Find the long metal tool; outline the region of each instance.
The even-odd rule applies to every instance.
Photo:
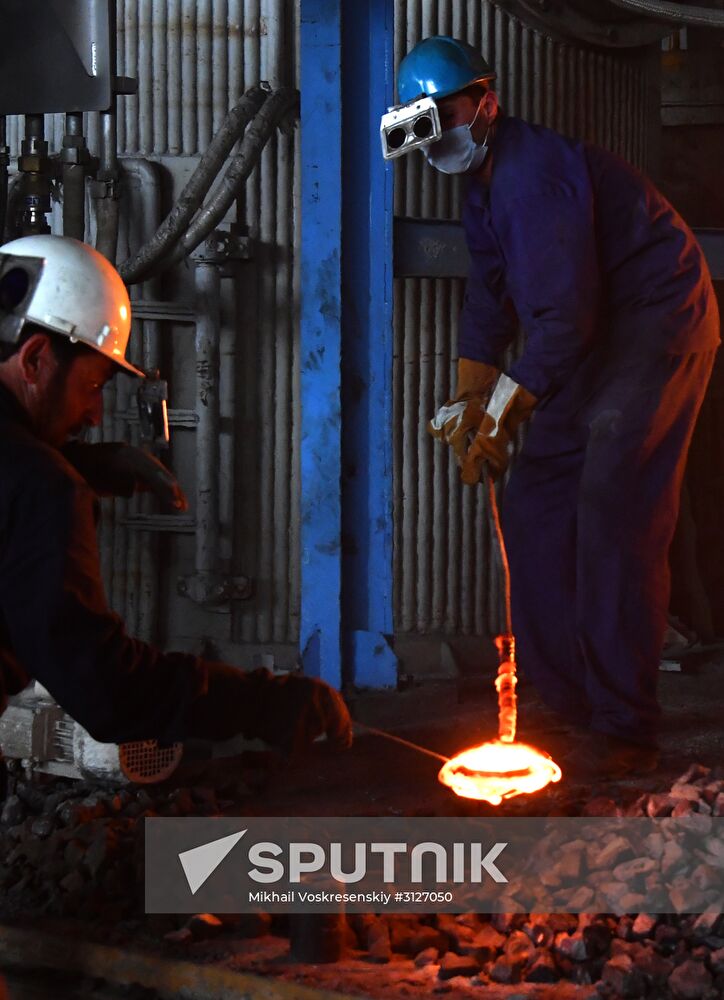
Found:
[[[354,728],[368,734],[376,735],[404,746],[415,751],[433,758],[444,763],[448,762],[450,758],[444,756],[398,736],[392,734],[380,729],[355,721]]]

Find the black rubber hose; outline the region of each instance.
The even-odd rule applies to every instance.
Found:
[[[296,118],[299,112],[299,92],[292,88],[279,88],[267,101],[245,133],[241,148],[230,164],[221,182],[207,205],[203,207],[164,265],[169,266],[179,261],[197,247],[221,221],[228,211],[242,186],[260,159],[261,153],[276,128],[292,115]]]
[[[85,231],[85,168],[83,164],[64,163],[62,170],[63,196],[63,234],[83,242]]]
[[[698,6],[689,6],[669,0],[611,0],[615,5],[626,10],[631,11],[666,22],[724,28],[724,10]]]
[[[270,94],[268,84],[249,89],[239,102],[229,113],[221,128],[216,133],[176,203],[155,234],[134,256],[123,263],[119,270],[126,284],[133,284],[145,279],[184,234],[235,143],[239,140],[251,119],[259,112]]]

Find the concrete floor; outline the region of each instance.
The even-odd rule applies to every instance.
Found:
[[[581,787],[567,780],[531,798],[512,800],[499,809],[457,798],[437,782],[438,762],[376,736],[360,735],[350,751],[341,756],[329,753],[322,744],[303,759],[287,761],[269,755],[251,754],[204,762],[187,760],[173,777],[172,785],[214,782],[220,795],[228,800],[227,812],[232,815],[413,815],[426,816],[502,814],[522,815],[577,814],[592,797],[603,796],[625,806],[645,791],[664,790],[694,761],[708,765],[724,764],[724,652],[687,660],[683,673],[660,674],[660,692],[664,713],[661,766],[656,773],[643,779]],[[459,686],[453,682],[421,685],[403,692],[362,696],[352,705],[355,718],[392,732],[446,755],[495,736],[497,707],[491,682],[464,686],[468,698],[459,701]],[[110,1000],[153,997],[153,991],[112,991],[77,978],[10,972],[8,984],[9,1000]],[[520,683],[519,737],[548,751],[556,759],[586,734],[554,725],[531,690]]]
[[[646,778],[579,786],[567,779],[532,798],[512,800],[498,809],[459,799],[437,782],[438,761],[377,736],[360,734],[351,750],[341,755],[330,753],[322,743],[304,758],[290,761],[249,755],[248,760],[265,762],[262,768],[237,757],[212,761],[213,781],[239,804],[228,812],[249,815],[448,815],[513,814],[544,815],[561,812],[575,814],[594,796],[604,796],[625,804],[644,791],[665,790],[691,763],[724,764],[724,652],[688,658],[683,673],[660,673],[660,695],[664,711],[664,726],[661,738],[662,757],[659,769]],[[421,685],[408,691],[360,696],[351,708],[359,721],[393,732],[446,756],[496,736],[497,706],[491,680],[478,686],[478,694],[460,702],[455,682]],[[519,737],[560,759],[567,750],[585,737],[586,733],[554,724],[530,688],[519,684]],[[209,779],[208,765],[188,763],[173,777],[180,784]]]

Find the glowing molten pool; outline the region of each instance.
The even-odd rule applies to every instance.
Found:
[[[438,776],[439,780],[461,797],[486,801],[495,806],[499,805],[503,800],[523,794],[530,794],[560,780],[562,771],[548,755],[526,744],[496,740],[466,750],[449,760],[441,769]]]

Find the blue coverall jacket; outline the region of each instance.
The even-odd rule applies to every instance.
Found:
[[[650,181],[615,155],[511,117],[502,117],[493,142],[491,183],[471,182],[463,218],[471,259],[459,337],[459,356],[500,365],[520,323],[525,336],[522,354],[506,371],[540,400],[504,494],[504,524],[512,577],[513,621],[522,673],[529,676],[552,707],[594,729],[646,744],[654,743],[659,713],[655,685],[669,595],[668,552],[675,524],[686,453],[720,338],[717,306],[706,263],[692,232]]]

